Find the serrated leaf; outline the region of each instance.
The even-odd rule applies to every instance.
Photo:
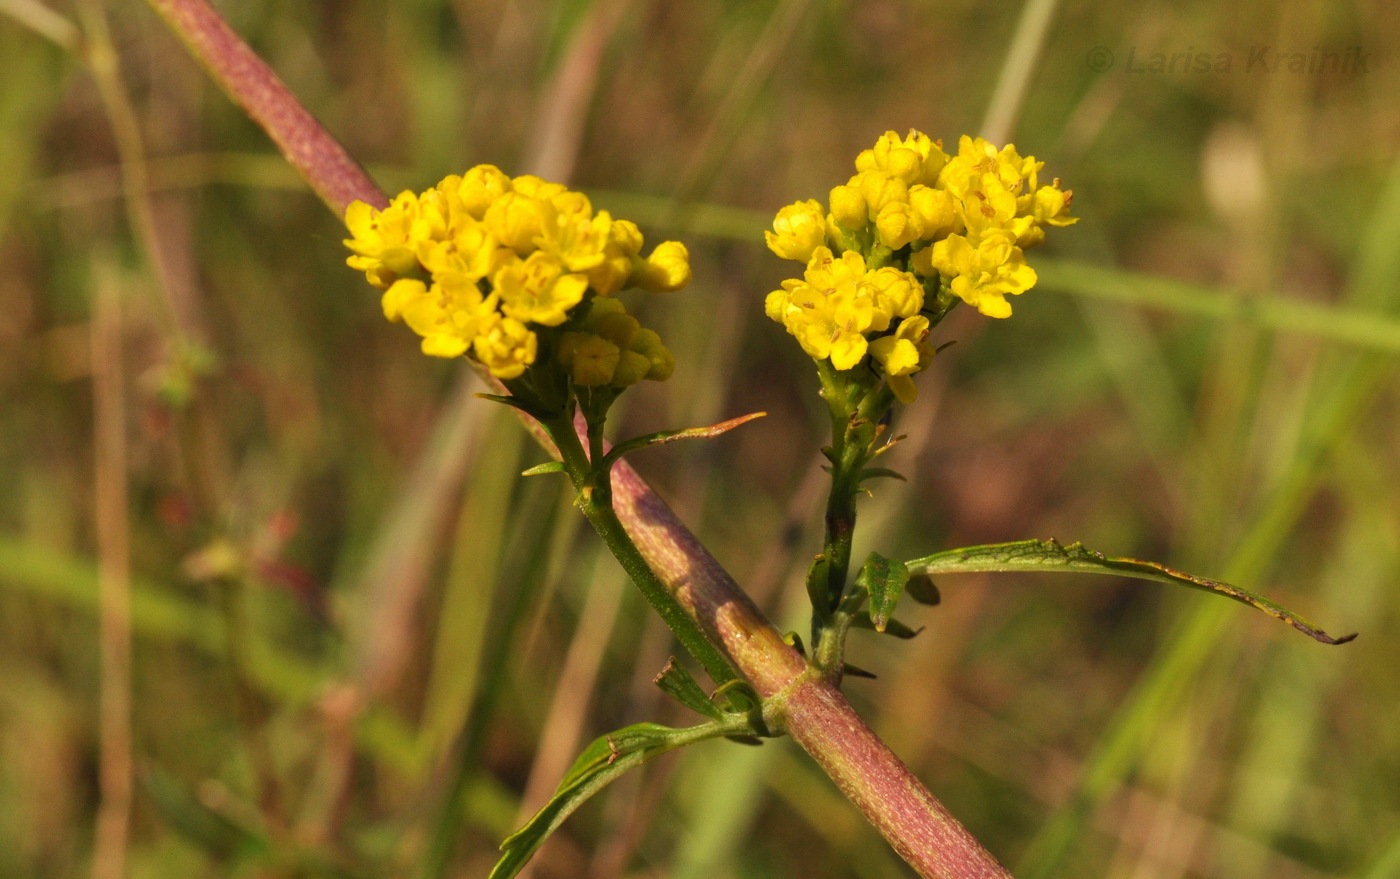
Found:
[[[887,621],[886,626],[882,633],[904,640],[912,639],[923,631],[923,626],[916,630],[892,618]],[[868,612],[863,611],[851,617],[851,627],[874,631],[878,631]]]
[[[1221,595],[1252,607],[1288,624],[1322,643],[1335,645],[1352,641],[1356,634],[1335,638],[1313,624],[1268,599],[1233,585],[1178,571],[1157,563],[1127,558],[1110,557],[1087,549],[1080,543],[1063,546],[1053,540],[1032,540],[968,547],[941,552],[905,563],[912,572],[932,574],[964,572],[1072,572],[1115,575],[1185,586]]]
[[[671,657],[663,669],[653,681],[664,692],[694,711],[715,720],[723,720],[724,711],[710,699],[700,685],[686,669],[676,663],[675,657]]]
[[[856,582],[858,586],[864,587],[869,594],[870,606],[869,614],[876,631],[884,631],[910,576],[910,572],[904,563],[887,559],[877,553],[872,552],[867,559]]]
[[[742,735],[745,731],[730,724],[711,723],[696,727],[676,729],[650,723],[640,723],[614,732],[592,742],[576,760],[547,804],[518,831],[501,843],[502,856],[489,874],[489,879],[509,879],[516,876],[553,831],[591,796],[622,774],[654,757],[691,743],[726,735]]]
[[[704,427],[658,432],[629,439],[614,446],[603,459],[603,466],[605,470],[624,455],[637,450],[686,439],[711,438],[721,435],[750,421],[766,416],[766,412],[756,412]]]
[[[916,574],[912,573],[905,587],[905,594],[917,602],[929,606],[938,606],[941,602],[941,594],[931,577],[926,574]]]
[[[567,472],[563,463],[559,461],[549,461],[524,470],[521,474],[523,476],[531,476]]]

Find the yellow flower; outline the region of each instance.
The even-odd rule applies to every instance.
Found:
[[[392,322],[401,322],[405,307],[419,297],[427,294],[427,287],[422,281],[414,279],[401,279],[393,283],[384,293],[381,298],[381,306],[386,319]]]
[[[1017,217],[1017,199],[993,173],[983,174],[976,184],[976,188],[970,189],[961,202],[960,214],[966,229],[966,236],[975,243],[990,235],[1009,234],[1012,239],[1019,238],[1033,224],[1031,217]]]
[[[608,241],[604,248],[604,260],[598,265],[587,271],[589,283],[600,296],[611,296],[626,284],[633,270],[633,258],[640,250],[643,244],[643,236],[633,222],[625,220],[613,220],[610,227]]]
[[[510,178],[493,165],[482,164],[472,168],[462,177],[458,185],[457,194],[469,215],[478,220],[483,219],[490,205],[498,198],[512,189]]]
[[[565,274],[564,268],[556,257],[538,250],[525,260],[514,259],[499,269],[493,279],[495,290],[501,296],[503,310],[507,316],[523,322],[532,322],[548,326],[556,326],[568,319],[568,311],[581,302],[588,285],[587,279],[581,274]]]
[[[859,282],[860,293],[873,299],[879,316],[871,325],[875,331],[883,331],[894,318],[908,318],[918,314],[923,307],[924,291],[921,283],[912,274],[887,266],[872,272],[867,272]]]
[[[557,257],[570,272],[584,272],[601,266],[607,258],[607,246],[611,238],[612,219],[608,212],[602,211],[595,217],[586,201],[571,204],[561,196],[549,203],[540,247]],[[560,202],[568,209],[560,210]]]
[[[484,216],[484,221],[488,229],[501,244],[512,249],[522,258],[537,250],[537,241],[543,234],[549,206],[535,198],[518,191],[513,191],[504,194],[491,203]]]
[[[672,292],[685,286],[691,280],[691,269],[688,258],[688,251],[683,243],[675,241],[666,241],[656,246],[646,261],[635,261],[630,281],[636,286],[653,293]]]
[[[941,150],[941,142],[933,141],[923,134],[912,129],[903,141],[895,131],[888,131],[877,141],[873,149],[863,151],[857,156],[856,167],[859,172],[872,171],[898,178],[908,185],[919,183],[932,185],[943,167],[948,161],[948,156]]]
[[[1059,227],[1071,225],[1079,220],[1068,213],[1073,194],[1073,190],[1060,190],[1058,177],[1051,185],[1043,186],[1035,191],[1032,209],[1032,214],[1037,224],[1047,224]]]
[[[784,207],[778,213],[773,223],[774,231],[765,231],[764,236],[769,248],[780,257],[806,263],[810,258],[813,250],[825,243],[825,214],[820,203],[815,200],[808,200]]]
[[[567,192],[567,188],[561,184],[545,181],[535,175],[523,175],[512,179],[512,187],[514,191],[528,197],[540,200],[548,200]]]
[[[386,316],[393,320],[401,319],[423,338],[422,349],[426,355],[451,358],[462,355],[479,332],[495,319],[498,298],[494,294],[485,298],[473,280],[460,275],[445,275],[435,281],[431,288],[416,280],[400,280],[382,297]]]
[[[381,302],[387,320],[406,322],[421,338],[424,353],[439,357],[473,356],[499,378],[513,380],[535,365],[542,340],[531,327],[566,325],[588,297],[589,286],[596,292],[579,331],[547,336],[552,354],[580,385],[610,384],[619,388],[644,379],[665,380],[674,369],[674,359],[655,333],[641,328],[618,301],[604,298],[631,282],[656,293],[678,289],[690,280],[689,254],[680,242],[661,243],[645,261],[639,258],[644,239],[635,224],[595,211],[586,195],[527,174],[513,180],[492,165],[478,165],[462,176],[450,175],[420,194],[405,191],[381,211],[357,201],[346,210],[350,263],[384,291]],[[824,225],[818,205],[816,227]]]
[[[864,357],[867,347],[865,332],[888,326],[888,316],[877,311],[874,295],[858,288],[866,273],[864,259],[859,253],[847,251],[838,261],[827,247],[819,247],[814,251],[802,281],[784,282],[784,290],[770,294],[768,308],[771,317],[775,312],[806,352],[815,359],[829,359],[837,370],[850,370]],[[877,326],[882,319],[885,326]]]
[[[534,363],[538,348],[538,337],[523,324],[511,318],[493,315],[484,329],[474,338],[472,348],[477,359],[486,366],[495,377],[505,380],[516,378],[523,374],[527,366]]]
[[[354,254],[346,260],[351,268],[365,272],[371,283],[385,290],[398,276],[416,269],[415,241],[412,236],[413,226],[419,215],[418,196],[410,191],[404,191],[394,198],[382,212],[361,201],[354,201],[346,209],[345,222],[352,237],[343,242]]]
[[[877,171],[865,171],[853,177],[847,184],[858,189],[865,200],[868,213],[868,221],[873,221],[885,205],[894,202],[908,203],[908,186],[899,178],[885,175]]]
[[[951,280],[951,291],[984,314],[996,318],[1010,317],[1012,310],[1004,297],[1008,295],[1018,295],[1036,284],[1036,274],[1025,261],[1022,251],[1005,235],[988,236],[975,246],[963,235],[951,235],[915,255],[915,269],[930,275],[935,269]]]
[[[869,343],[871,356],[880,364],[886,375],[890,388],[901,403],[908,404],[916,400],[917,390],[910,376],[928,367],[936,351],[928,344],[929,324],[927,317],[916,315],[903,320],[894,334],[881,337]]]
[[[418,261],[432,274],[453,273],[466,275],[474,280],[489,276],[498,268],[503,254],[496,240],[484,224],[465,214],[457,219],[451,237],[444,240],[422,240],[417,245]],[[509,255],[511,251],[505,250],[504,254]]]

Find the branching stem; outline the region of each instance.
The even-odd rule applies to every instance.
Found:
[[[592,456],[585,451],[571,417],[564,415],[542,422],[560,453],[568,475],[578,493],[576,503],[615,558],[683,645],[701,664],[716,684],[723,684],[738,677],[731,664],[704,634],[696,623],[676,601],[642,556],[613,509],[610,467],[603,463],[601,421],[588,423],[588,438]],[[593,467],[592,460],[600,461],[600,468]]]

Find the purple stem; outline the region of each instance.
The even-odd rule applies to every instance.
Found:
[[[216,9],[202,0],[148,0],[231,99],[262,127],[288,161],[336,215],[343,218],[346,207],[357,198],[381,209],[389,202],[357,162],[301,104],[268,65],[235,33]]]
[[[614,508],[639,550],[677,599],[765,698],[774,697],[785,702],[787,732],[812,756],[906,861],[928,879],[1010,879],[1010,874],[962,827],[859,717],[836,685],[810,673],[806,661],[782,640],[782,636],[701,543],[625,461],[613,468]],[[280,150],[338,216],[355,199],[381,207],[388,201],[359,166],[205,0],[149,0],[235,102],[266,130]],[[536,425],[529,425],[544,444],[550,445]]]

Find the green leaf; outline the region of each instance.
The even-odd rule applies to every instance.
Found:
[[[1031,540],[954,549],[907,562],[909,570],[917,574],[933,574],[963,572],[1076,572],[1114,575],[1180,585],[1222,595],[1257,609],[1290,625],[1320,642],[1334,645],[1352,641],[1356,634],[1335,638],[1306,620],[1267,599],[1233,585],[1177,571],[1157,563],[1125,558],[1113,558],[1087,549],[1080,543],[1063,546],[1053,540]]]
[[[870,608],[869,615],[876,631],[884,632],[911,573],[904,563],[887,559],[872,551],[855,583],[868,591],[870,598]]]
[[[516,876],[554,830],[587,799],[627,771],[656,756],[689,744],[726,735],[741,735],[751,732],[738,723],[709,723],[695,727],[676,729],[650,723],[635,724],[597,739],[586,748],[566,774],[548,803],[520,829],[501,844],[502,856],[489,874],[489,879],[509,879]]]
[[[523,476],[531,476],[567,472],[564,464],[559,461],[549,461],[524,470],[521,474]]]
[[[876,478],[892,478],[902,482],[908,482],[907,477],[897,471],[889,468],[877,467],[866,467],[861,473],[858,481],[863,481]]]
[[[671,657],[663,669],[653,681],[663,691],[687,707],[714,720],[724,720],[724,711],[708,697],[698,682],[681,666],[676,663],[675,657]]]
[[[480,393],[472,395],[478,398],[488,400],[512,407],[538,420],[544,420],[549,418],[554,414],[529,404],[514,396]]]
[[[846,676],[870,679],[877,679],[877,675],[873,673],[847,662],[843,664],[843,674]]]
[[[915,601],[928,606],[938,606],[941,602],[941,595],[932,578],[926,574],[912,574],[905,587],[905,593]]]
[[[887,621],[883,633],[904,640],[912,639],[923,631],[923,627],[914,629],[892,618]],[[852,627],[874,631],[882,631],[877,629],[869,613],[863,611],[853,616],[850,623]]]
[[[686,439],[699,438],[713,438],[755,419],[767,416],[765,412],[755,412],[705,427],[659,432],[644,435],[619,443],[610,450],[602,462],[603,473],[625,454],[641,449]]]
[[[763,703],[762,698],[750,683],[743,680],[735,679],[726,682],[717,688],[711,698],[715,702],[726,706],[726,714],[745,717],[750,728],[746,731],[764,735],[769,734],[763,714]]]

